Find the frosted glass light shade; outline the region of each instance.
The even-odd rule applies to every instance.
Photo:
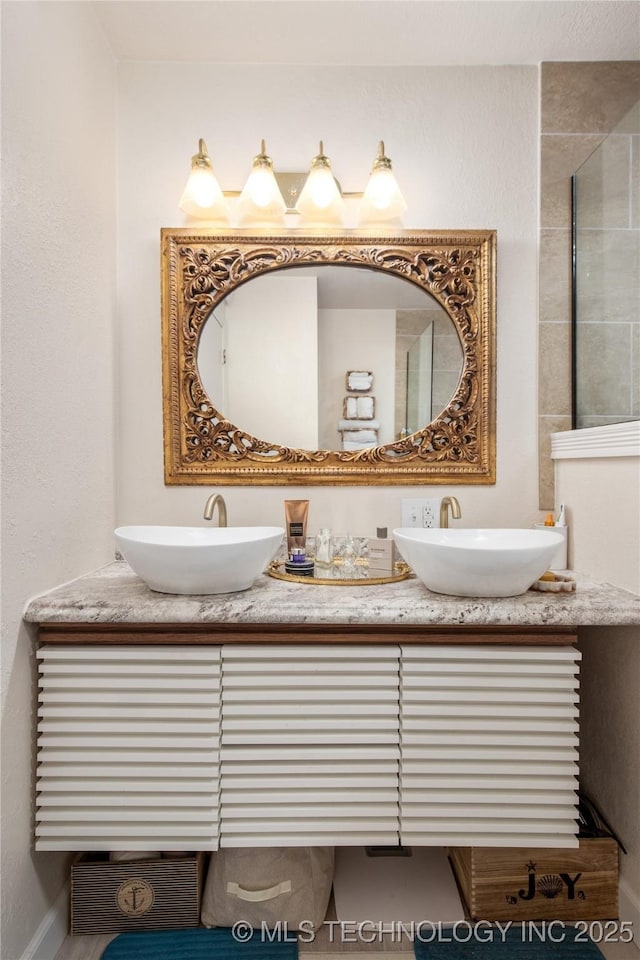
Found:
[[[380,142],[378,153],[361,202],[360,211],[360,222],[383,222],[391,220],[398,220],[407,209],[407,205],[401,192],[391,168],[391,161],[384,154],[384,144]]]
[[[323,154],[323,145],[321,141],[319,154],[314,158],[310,171],[295,208],[298,213],[310,222],[326,224],[342,223],[344,210],[344,201],[338,186],[332,174],[330,160]]]
[[[225,221],[229,218],[222,191],[214,174],[204,141],[200,139],[199,144],[199,152],[192,157],[191,171],[179,203],[180,209],[189,215],[198,218]]]
[[[261,142],[261,152],[254,158],[252,170],[242,191],[238,203],[238,211],[241,222],[270,223],[280,223],[286,210],[286,204],[279,188],[274,174],[272,159],[265,154],[265,141]]]

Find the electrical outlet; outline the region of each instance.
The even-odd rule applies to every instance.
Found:
[[[403,499],[401,501],[401,518],[403,527],[415,527],[430,528],[439,527],[439,518],[440,498],[416,499]]]
[[[437,498],[423,501],[422,516],[422,528],[434,528],[439,526],[439,516],[438,512],[440,502]]]

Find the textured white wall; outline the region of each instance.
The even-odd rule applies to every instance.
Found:
[[[602,627],[580,630],[580,644],[583,654],[581,689],[581,786],[607,816],[629,853],[620,859],[621,919],[633,921],[636,941],[640,942],[640,772],[637,761],[640,754],[640,712],[638,706],[638,690],[640,686],[640,625],[622,629]],[[570,559],[572,568],[640,594],[640,457],[560,459],[555,461],[557,501],[568,504]]]
[[[640,948],[640,764],[640,728],[638,702],[638,691],[640,687],[640,626],[631,626],[623,628],[599,627],[581,628],[579,645],[582,652],[581,681],[580,777],[581,787],[605,815],[627,850],[627,855],[620,853],[620,919],[632,923],[636,942]]]
[[[539,518],[536,501],[536,324],[538,133],[538,70],[534,67],[420,68],[295,67],[123,62],[119,65],[118,216],[120,431],[117,462],[118,522],[199,522],[207,488],[164,486],[162,455],[159,248],[159,228],[184,224],[177,205],[199,137],[206,138],[219,181],[226,190],[241,188],[262,136],[278,170],[306,170],[321,137],[344,190],[363,189],[379,138],[383,138],[410,206],[404,225],[419,228],[497,228],[498,237],[498,483],[493,487],[430,488],[427,494],[455,492],[461,500],[464,525],[527,524]],[[285,497],[310,497],[309,533],[324,525],[362,536],[377,526],[395,527],[400,521],[400,498],[418,493],[421,488],[326,488],[225,487],[231,524],[281,522]]]
[[[378,437],[380,444],[394,441],[395,324],[395,310],[375,310],[324,309],[319,311],[319,380],[322,385],[320,409],[320,449],[342,449],[342,437],[338,430],[338,423],[345,415],[343,408],[346,392],[346,373],[350,370],[365,370],[373,373],[373,384],[370,393],[375,399],[375,419],[381,423]]]
[[[559,459],[555,461],[556,502],[567,504],[569,531],[569,554],[571,567],[636,593],[640,593],[640,457],[618,457]]]
[[[315,277],[292,276],[290,271],[279,275],[268,274],[240,287],[229,299],[226,315],[227,383],[228,408],[220,408],[232,421],[259,438],[276,440],[294,447],[318,448],[318,333],[317,282]]]
[[[66,856],[33,853],[34,665],[32,636],[20,622],[27,598],[106,562],[112,556],[113,498],[113,361],[115,260],[115,64],[88,3],[4,3],[2,9],[2,129],[3,153],[2,241],[3,323],[2,364],[3,447],[2,586],[2,957],[11,960],[20,957],[67,879]]]

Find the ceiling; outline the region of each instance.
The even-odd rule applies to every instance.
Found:
[[[92,4],[118,60],[318,65],[383,66],[537,64],[544,61],[634,60],[640,58],[640,0],[98,0]]]

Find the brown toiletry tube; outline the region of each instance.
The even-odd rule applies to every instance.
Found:
[[[285,508],[285,514],[288,554],[295,548],[305,548],[307,519],[309,506],[309,500],[285,500],[284,504]]]

